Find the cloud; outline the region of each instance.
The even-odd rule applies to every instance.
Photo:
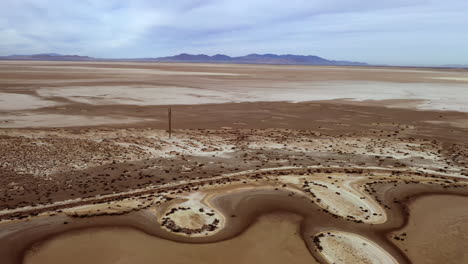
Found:
[[[466,13],[468,2],[461,0],[434,1],[430,0],[400,0],[386,1],[364,0],[357,1],[319,0],[290,0],[286,1],[266,0],[185,0],[171,1],[129,0],[125,1],[113,0],[87,0],[77,1],[55,0],[3,0],[0,4],[0,32],[1,36],[0,51],[3,55],[23,53],[55,52],[71,54],[80,54],[101,57],[139,57],[162,56],[182,52],[240,55],[246,53],[261,52],[314,54],[334,59],[348,59],[381,63],[404,64],[429,64],[468,63],[468,55],[460,55],[468,43]]]

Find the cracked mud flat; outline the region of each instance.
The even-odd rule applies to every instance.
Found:
[[[72,98],[57,98],[60,94],[50,93],[43,98],[62,105],[48,106],[34,110],[23,107],[6,111],[6,115],[29,114],[31,119],[23,119],[24,127],[33,127],[35,122],[50,128],[34,129],[0,129],[0,256],[3,263],[152,263],[156,260],[175,263],[465,263],[468,222],[466,203],[468,199],[468,130],[462,125],[468,114],[461,112],[415,110],[418,104],[400,101],[353,102],[333,101],[298,103],[269,102],[203,105],[182,105],[174,108],[176,130],[170,139],[164,129],[166,106],[136,105],[102,106],[107,95],[95,94],[79,102]],[[295,69],[298,79],[305,78],[302,72],[319,71],[323,74],[340,75],[344,69],[310,69],[306,67],[278,68],[267,66],[224,66],[218,68],[203,64],[193,75],[182,74],[182,81],[202,82],[196,75],[208,82],[199,85],[215,85],[217,78],[242,78],[256,71],[268,74]],[[464,72],[394,69],[353,69],[348,72],[373,72],[366,77],[373,81],[387,74],[408,82],[435,76],[459,76]],[[78,116],[105,118],[119,116],[135,122],[104,127],[85,119],[72,119]],[[166,66],[167,73],[153,69],[131,71],[135,75],[150,74],[164,78],[191,65]],[[51,112],[57,115],[70,115],[70,128],[51,128],[61,121],[67,126],[67,119],[54,119]],[[115,80],[115,70],[105,66],[98,76]],[[27,94],[24,79],[14,91]],[[51,119],[45,123],[33,115]],[[390,108],[402,104],[408,109]],[[43,91],[61,91],[60,87]],[[37,72],[33,66],[27,73]],[[89,69],[73,68],[76,72]],[[10,76],[25,74],[18,71]],[[456,85],[465,85],[457,79]]]

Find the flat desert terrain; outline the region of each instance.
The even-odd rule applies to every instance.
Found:
[[[5,62],[0,62],[0,258],[5,264],[106,263],[390,263],[468,263],[468,125],[468,70],[459,69],[208,64],[88,62]],[[171,134],[167,125],[169,108],[171,112]]]

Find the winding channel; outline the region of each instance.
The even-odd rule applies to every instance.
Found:
[[[113,232],[125,234],[125,228],[133,228],[160,239],[181,243],[204,244],[225,241],[239,236],[263,215],[281,211],[300,216],[298,235],[315,262],[322,263],[412,263],[411,259],[390,238],[391,233],[407,225],[410,213],[408,203],[417,197],[439,194],[450,194],[468,197],[468,179],[447,174],[383,168],[291,167],[247,171],[210,178],[149,187],[134,191],[84,199],[79,199],[0,212],[0,255],[5,256],[4,263],[43,263],[41,256],[50,255],[61,248],[50,246],[54,244],[80,243],[80,236],[86,236],[109,227],[117,228]]]

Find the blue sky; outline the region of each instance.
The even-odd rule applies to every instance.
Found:
[[[0,0],[0,55],[42,53],[51,52],[113,58],[132,57],[154,57],[172,55],[184,52],[210,54],[222,53],[233,56],[255,53],[267,53],[316,55],[331,59],[362,61],[376,64],[417,65],[468,64],[468,0],[389,0],[385,1],[371,0],[176,0],[78,0]]]

